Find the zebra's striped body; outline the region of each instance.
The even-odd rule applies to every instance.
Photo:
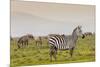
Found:
[[[54,35],[56,36],[50,36],[49,38],[49,42],[50,46],[54,46],[58,49],[62,50],[67,49],[69,49],[69,45],[67,43],[67,36],[63,35],[65,36],[58,35]]]
[[[28,40],[30,39],[34,39],[33,35],[29,34],[25,35],[19,38],[18,42],[17,43],[18,48],[25,47],[23,46],[28,46]]]
[[[36,46],[39,47],[41,46],[42,48],[42,37],[38,36],[40,37],[35,37]]]

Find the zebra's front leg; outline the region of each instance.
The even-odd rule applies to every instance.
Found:
[[[72,57],[73,56],[73,52],[74,48],[71,48],[70,51],[70,56]]]

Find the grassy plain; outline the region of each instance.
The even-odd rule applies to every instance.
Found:
[[[74,52],[73,56],[74,57],[70,58],[69,52],[68,50],[64,51],[60,51],[59,49],[57,56],[57,61],[54,61],[54,59],[51,63],[50,61],[49,52],[49,48],[47,42],[47,40],[42,40],[43,42],[42,47],[36,47],[35,41],[30,41],[29,46],[24,48],[18,49],[17,50],[16,40],[12,40],[10,44],[10,60],[11,58],[10,63],[10,65],[11,67],[22,66],[38,65],[49,64],[59,64],[68,63],[72,63],[87,62],[91,62],[95,61],[95,36],[87,36],[87,37],[83,39],[79,38],[75,49]]]

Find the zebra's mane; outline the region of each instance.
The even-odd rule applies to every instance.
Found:
[[[77,26],[73,31],[72,35],[74,32],[75,34],[76,29],[77,31]]]

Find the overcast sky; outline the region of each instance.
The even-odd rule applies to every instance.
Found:
[[[45,3],[30,1],[32,2],[20,1],[11,1],[11,36],[15,37],[17,36],[21,36],[28,33],[33,34],[35,36],[40,36],[50,34],[52,33],[57,34],[71,34],[73,30],[76,26],[81,25],[82,27],[83,32],[95,32],[95,6],[93,5],[81,5],[65,4],[49,3]]]

